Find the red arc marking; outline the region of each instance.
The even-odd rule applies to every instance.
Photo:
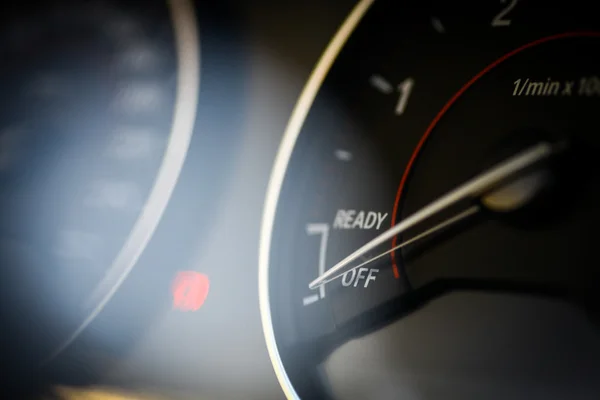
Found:
[[[500,64],[513,56],[525,50],[544,43],[558,39],[578,37],[600,37],[600,32],[567,32],[538,39],[513,50],[491,63],[472,78],[451,97],[449,101],[445,104],[432,121],[422,136],[414,150],[409,160],[405,169],[398,188],[394,204],[391,221],[392,226],[395,226],[400,201],[409,176],[414,164],[424,145],[434,128],[449,109],[458,99],[467,90],[475,83],[486,74]],[[400,276],[394,251],[391,255],[393,272],[397,280]],[[393,237],[392,248],[397,245],[397,237]]]

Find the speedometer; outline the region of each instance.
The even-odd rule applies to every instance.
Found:
[[[600,337],[597,330],[597,293],[599,281],[594,243],[600,214],[597,206],[600,196],[595,158],[600,146],[597,116],[600,103],[599,25],[596,11],[583,1],[555,4],[533,1],[428,2],[364,0],[355,7],[330,43],[310,77],[290,119],[274,165],[266,198],[261,235],[259,285],[263,327],[273,366],[288,398],[300,397],[409,398],[478,398],[585,397],[600,391],[594,378],[600,371]]]
[[[20,346],[6,340],[1,351],[5,359],[18,348],[18,361],[27,369],[46,365],[73,343],[98,315],[128,276],[155,231],[178,180],[192,136],[199,89],[199,49],[196,18],[192,4],[185,0],[139,3],[89,0],[42,2],[3,6],[0,46],[3,62],[0,68],[0,84],[4,97],[0,118],[0,247],[2,270],[2,314],[5,322],[5,337],[18,338]]]

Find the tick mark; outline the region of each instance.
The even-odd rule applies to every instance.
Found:
[[[381,76],[376,74],[371,76],[369,82],[370,80],[371,85],[375,87],[376,89],[385,94],[389,94],[392,93],[393,89],[392,85],[384,78]]]
[[[316,302],[319,300],[319,295],[317,294],[316,294],[309,296],[302,298],[303,306],[306,306]]]
[[[435,30],[439,33],[445,33],[445,29],[443,25],[439,19],[435,17],[432,17],[431,20],[432,25]]]
[[[340,149],[336,149],[334,153],[336,158],[341,161],[351,161],[353,157],[352,153],[346,150]]]

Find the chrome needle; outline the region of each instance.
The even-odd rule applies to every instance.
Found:
[[[310,283],[309,288],[314,289],[341,276],[350,269],[349,264],[396,236],[417,225],[462,200],[472,197],[477,197],[492,189],[517,173],[549,157],[565,147],[558,146],[545,142],[541,142],[509,158],[452,190],[379,235],[349,255]]]
[[[370,258],[363,262],[346,270],[346,272],[362,267],[383,257],[393,252],[429,236],[465,219],[466,218],[475,214],[481,209],[476,205],[470,207],[465,210],[425,231],[418,234],[405,241],[389,250]],[[326,283],[336,278],[334,277],[322,283]]]

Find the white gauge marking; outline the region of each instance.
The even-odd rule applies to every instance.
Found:
[[[375,74],[370,77],[369,81],[371,85],[381,92],[385,94],[389,94],[393,92],[393,88],[392,84],[388,82],[385,78],[380,75]]]
[[[310,223],[306,225],[306,231],[308,235],[321,235],[319,250],[318,270],[318,274],[321,275],[325,272],[326,260],[327,248],[329,232],[329,225],[324,223]],[[325,298],[325,288],[323,284],[319,289],[319,294],[320,298]]]
[[[273,325],[270,301],[269,275],[270,253],[273,229],[278,201],[286,171],[295,145],[301,129],[314,100],[330,69],[347,40],[369,8],[375,0],[361,0],[354,8],[330,42],[317,64],[305,86],[297,102],[287,126],[277,153],[267,189],[263,212],[259,248],[259,303],[263,330],[268,351],[275,373],[285,395],[289,399],[300,399],[292,385],[285,369],[278,350]]]
[[[379,230],[383,222],[387,217],[389,213],[384,213],[366,210],[344,209],[338,209],[335,216],[333,224],[333,229],[374,229]]]
[[[303,298],[302,300],[303,306],[306,306],[314,303],[318,301],[320,298],[319,294],[315,294]]]
[[[121,53],[115,63],[118,67],[126,70],[141,71],[156,70],[161,63],[160,55],[159,57],[156,50],[149,46],[144,44],[139,44],[137,45],[133,45],[122,54]]]
[[[439,18],[433,17],[432,16],[431,21],[432,25],[435,30],[439,33],[446,33],[445,28]]]
[[[188,149],[193,132],[200,86],[200,51],[199,35],[194,7],[190,0],[171,0],[167,2],[170,9],[177,51],[177,85],[173,121],[168,142],[161,165],[148,198],[141,214],[135,223],[129,236],[102,280],[94,290],[87,302],[97,304],[87,317],[74,332],[59,345],[40,365],[45,365],[51,361],[76,339],[104,308],[130,273],[153,234],[167,205],[179,177]]]
[[[314,289],[341,276],[348,270],[347,266],[362,255],[371,251],[398,235],[415,226],[462,200],[478,196],[519,172],[547,158],[564,148],[560,146],[554,146],[549,143],[542,142],[507,159],[455,188],[427,205],[376,237],[343,259],[318,278],[309,283],[309,288]]]
[[[62,230],[58,232],[57,241],[52,251],[59,257],[70,260],[84,260],[88,262],[93,262],[98,260],[98,255],[101,254],[101,250],[103,243],[101,238],[97,235],[85,231],[73,229],[75,230]]]
[[[405,111],[407,106],[408,100],[410,96],[415,83],[413,78],[409,77],[402,82],[398,85],[398,91],[400,92],[400,96],[395,110],[395,115],[402,115]]]
[[[115,109],[119,110],[126,114],[147,113],[155,112],[160,108],[164,95],[160,86],[155,83],[139,82],[125,84],[119,91],[113,105]]]
[[[337,149],[334,153],[336,158],[341,161],[343,161],[347,162],[352,160],[353,156],[354,155],[350,152],[346,150],[341,149]]]
[[[138,209],[142,202],[140,193],[135,183],[126,181],[108,180],[99,180],[91,183],[88,193],[84,196],[83,203],[88,207],[105,208],[109,208],[117,210],[132,209]]]
[[[155,149],[155,142],[156,136],[155,132],[151,131],[147,128],[131,126],[121,126],[116,129],[114,135],[112,142],[108,149],[109,155],[115,159],[124,160],[141,159],[149,157]]]

